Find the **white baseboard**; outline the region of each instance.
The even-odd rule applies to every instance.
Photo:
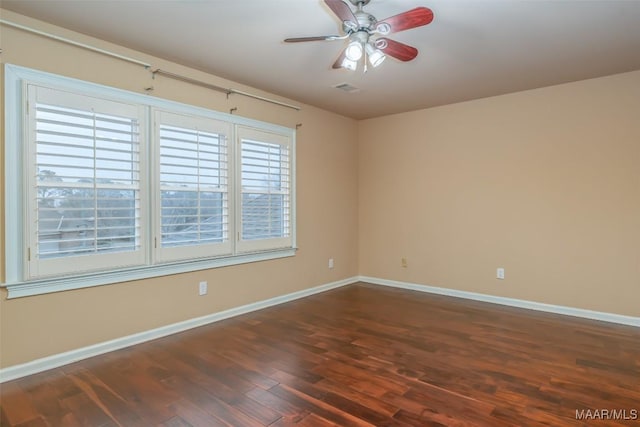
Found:
[[[0,370],[0,383],[8,381],[58,367],[84,359],[155,339],[243,314],[306,297],[357,282],[359,277],[353,277],[295,292],[211,314],[123,337],[93,345],[46,357],[18,365],[11,366]]]
[[[359,281],[373,284],[406,289],[429,293],[449,296],[486,302],[509,306],[584,318],[627,325],[640,327],[640,317],[635,317],[570,307],[542,303],[524,300],[495,296],[484,294],[458,290],[404,282],[364,276],[358,276]]]
[[[609,313],[588,310],[483,294],[384,279],[364,276],[353,277],[238,307],[131,335],[39,359],[22,364],[0,369],[0,383],[16,379],[123,348],[180,332],[265,308],[295,300],[361,281],[368,283],[486,302],[547,312],[640,327],[640,318]]]

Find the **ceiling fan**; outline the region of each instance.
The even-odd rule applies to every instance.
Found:
[[[387,35],[429,24],[433,19],[433,12],[427,7],[417,7],[405,12],[379,21],[372,15],[362,10],[371,0],[348,0],[358,9],[354,12],[344,0],[323,0],[326,4],[342,22],[344,35],[336,35],[288,38],[283,42],[291,43],[315,41],[349,40],[348,44],[333,65],[333,69],[344,68],[350,70],[356,70],[359,62],[363,59],[364,69],[366,73],[368,61],[375,68],[383,62],[387,55],[405,62],[414,59],[419,52],[416,48],[385,37]]]

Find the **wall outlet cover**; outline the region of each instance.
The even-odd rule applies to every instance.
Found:
[[[206,295],[208,291],[208,283],[205,281],[199,283],[199,296]]]

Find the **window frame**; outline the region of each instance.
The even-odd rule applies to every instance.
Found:
[[[37,156],[37,145],[33,143],[36,137],[36,106],[39,99],[60,95],[61,99],[57,106],[80,108],[79,104],[91,101],[91,106],[102,104],[101,115],[107,110],[114,110],[121,107],[132,110],[130,115],[141,121],[138,136],[138,174],[139,211],[140,245],[136,250],[119,252],[102,252],[86,255],[74,255],[67,257],[39,258],[30,250],[25,270],[25,279],[29,280],[73,274],[80,274],[92,271],[106,270],[105,265],[109,265],[113,269],[146,265],[148,257],[146,244],[147,238],[148,202],[148,192],[142,191],[147,185],[148,172],[147,174],[148,160],[142,153],[146,150],[147,138],[143,124],[145,114],[143,106],[91,96],[80,95],[48,86],[38,85],[29,82],[24,85],[28,97],[27,102],[26,138],[24,146],[25,157],[23,161],[25,187],[28,189],[24,193],[26,211],[23,216],[28,220],[25,226],[25,236],[30,249],[38,246],[39,232],[35,229],[38,209],[34,189],[37,194],[36,170]],[[98,191],[107,188],[94,183],[93,189]],[[72,267],[61,265],[60,260],[66,260]]]
[[[238,253],[253,252],[267,249],[270,247],[288,247],[291,243],[291,239],[292,231],[290,222],[287,232],[288,236],[253,240],[247,240],[243,239],[243,220],[244,194],[242,170],[242,143],[246,136],[247,140],[255,139],[262,143],[283,146],[288,150],[289,164],[289,170],[291,170],[293,161],[293,152],[291,140],[286,136],[246,126],[238,126],[236,134],[236,154],[238,157],[236,164],[241,166],[236,169],[236,182],[238,183],[235,188],[236,192],[237,208],[235,224],[237,225],[237,249]],[[291,189],[289,186],[288,196],[291,197]],[[288,213],[291,216],[291,207]]]
[[[5,198],[4,202],[5,216],[5,280],[0,286],[8,289],[8,298],[14,298],[89,287],[274,259],[294,256],[297,250],[296,235],[296,164],[295,149],[296,133],[295,129],[138,93],[9,64],[5,64]],[[147,163],[146,171],[148,182],[141,192],[150,208],[144,220],[146,240],[141,243],[147,246],[145,265],[67,275],[28,279],[29,251],[30,236],[25,225],[29,202],[27,152],[25,145],[28,140],[26,110],[28,84],[57,89],[117,102],[139,104],[145,108],[145,123],[141,124],[141,131],[146,137],[146,151],[140,153]],[[239,252],[237,242],[237,212],[230,212],[232,253],[212,256],[183,259],[159,260],[154,245],[160,215],[153,213],[156,201],[160,199],[159,152],[155,139],[154,110],[212,119],[228,123],[231,129],[228,141],[229,155],[229,192],[229,206],[239,210],[236,192],[239,153],[234,149],[238,127],[247,127],[287,136],[291,143],[290,193],[291,237],[291,246],[244,252]]]
[[[153,218],[156,240],[154,241],[155,251],[154,259],[156,263],[162,263],[203,258],[209,258],[234,255],[234,246],[233,238],[235,229],[233,219],[234,205],[232,191],[233,182],[230,173],[233,166],[232,151],[230,147],[232,144],[233,126],[227,122],[202,116],[179,114],[174,112],[156,108],[152,108],[151,114],[153,118],[152,131],[156,143],[152,149],[153,164],[158,168],[157,175],[158,179],[152,182],[157,188],[151,191],[156,195],[154,207],[155,211]],[[160,129],[163,124],[169,124],[177,127],[179,122],[185,126],[189,125],[193,127],[208,120],[212,123],[207,123],[208,131],[226,131],[227,167],[227,198],[229,223],[227,232],[228,240],[221,243],[171,247],[163,247],[162,230],[162,200],[161,161]],[[214,255],[207,257],[204,253],[208,250]]]

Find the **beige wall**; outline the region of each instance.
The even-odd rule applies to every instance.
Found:
[[[359,272],[363,275],[640,317],[640,71],[363,121],[359,125]],[[495,280],[496,267],[506,268],[506,280]],[[401,268],[401,257],[407,257],[408,268]]]
[[[150,73],[140,67],[0,25],[1,61],[139,92],[152,85],[153,95],[226,112],[236,106],[240,115],[292,127],[302,122],[297,138],[298,255],[291,258],[6,301],[6,291],[0,295],[0,368],[9,366],[360,274],[364,275],[634,316],[640,316],[640,126],[640,71],[358,122],[308,106],[297,112],[237,96],[230,97],[165,78],[151,79]],[[3,11],[2,17],[150,62],[157,67],[223,86],[271,95],[188,68]],[[209,281],[209,295],[197,297],[197,282]],[[495,267],[506,267],[507,280],[495,280]],[[327,258],[336,258],[335,270],[327,269]],[[400,266],[402,256],[408,259],[407,269]],[[0,213],[4,218],[3,195],[0,199]],[[4,173],[0,174],[0,192],[3,188]]]
[[[299,250],[296,257],[139,281],[25,298],[6,300],[6,290],[0,296],[0,367],[6,367],[207,314],[354,276],[357,272],[357,122],[307,105],[299,112],[234,95],[227,100],[225,95],[165,78],[151,79],[151,74],[141,67],[0,25],[1,58],[3,62],[19,65],[138,92],[151,85],[155,88],[152,95],[227,112],[235,106],[239,115],[292,127],[297,123],[303,124],[297,134],[297,233]],[[80,35],[2,10],[3,19],[18,22],[146,61],[157,67],[226,87],[231,87],[271,97],[275,96],[175,64]],[[209,281],[209,294],[202,297],[197,296],[197,284],[203,280]],[[326,267],[329,256],[335,258],[335,267],[332,271]],[[4,173],[1,173],[0,188],[4,188]],[[2,157],[0,167],[5,169]]]

